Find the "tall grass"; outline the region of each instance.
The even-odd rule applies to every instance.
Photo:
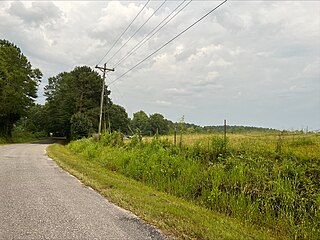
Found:
[[[185,144],[178,147],[166,139],[159,139],[158,135],[149,141],[141,141],[138,137],[134,137],[129,143],[124,144],[119,133],[106,133],[98,143],[90,139],[84,139],[73,142],[67,146],[74,152],[83,155],[90,161],[154,187],[161,191],[192,201],[208,208],[242,220],[246,222],[266,227],[295,239],[320,239],[320,134],[296,135],[279,135],[264,137],[260,135],[255,136],[231,135],[228,140],[226,147],[222,136],[206,136],[191,144]]]

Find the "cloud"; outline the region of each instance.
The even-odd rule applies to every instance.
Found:
[[[54,24],[56,19],[59,19],[62,15],[62,13],[59,8],[55,6],[52,2],[32,2],[30,7],[26,7],[22,2],[16,1],[18,2],[12,2],[10,7],[7,11],[14,16],[19,17],[23,22],[27,24],[31,23],[32,25],[36,27],[44,23],[50,23]]]
[[[157,100],[155,103],[158,105],[168,107],[166,106],[170,106],[173,104],[171,102],[163,100]]]
[[[303,72],[309,75],[316,76],[318,76],[319,81],[320,79],[320,57],[316,57],[318,58],[314,58],[316,59],[307,63],[303,70]]]
[[[131,22],[137,15],[143,7],[145,3],[137,3],[139,4],[131,3],[122,3],[118,1],[112,1],[104,8],[102,8],[100,17],[98,19],[91,29],[88,29],[88,32],[91,37],[95,39],[99,39],[103,41],[107,41],[114,42],[126,29]],[[139,28],[144,22],[148,20],[155,10],[147,5],[122,37],[119,42],[121,44],[125,43],[132,35],[127,32],[131,33]],[[143,26],[139,32],[137,36],[138,38],[150,31],[150,24]],[[151,23],[155,21],[152,17],[150,20]],[[108,38],[111,34],[112,38]],[[136,42],[136,38],[132,40]],[[157,16],[154,18],[158,18]]]
[[[261,126],[297,128],[302,125],[316,126],[320,124],[314,119],[320,119],[319,106],[319,73],[320,3],[315,1],[298,2],[290,1],[229,1],[219,9],[123,77],[109,87],[113,91],[115,85],[126,98],[126,102],[119,98],[115,102],[124,106],[129,112],[142,109],[149,113],[160,112],[169,119],[177,119],[183,115],[187,116],[186,121],[205,125],[216,124],[226,117],[233,123],[248,123]],[[114,42],[140,10],[144,3],[123,1],[21,1],[0,1],[0,38],[4,38],[17,44],[35,67],[39,68],[45,73],[41,88],[46,84],[47,78],[63,71],[69,71],[79,65],[95,66],[111,47]],[[136,52],[128,58],[110,74],[111,79],[117,78],[217,5],[216,1],[193,1],[190,5]],[[176,7],[180,2],[168,1],[133,39],[107,64],[111,67]],[[111,52],[102,62],[107,60],[155,11],[162,2],[152,0]],[[299,114],[306,117],[292,117]]]
[[[164,91],[175,94],[180,94],[184,95],[186,94],[190,94],[190,93],[187,89],[183,88],[171,88],[167,89]]]
[[[217,60],[212,60],[208,63],[208,67],[215,67],[219,68],[219,67],[223,68],[228,67],[232,65],[232,62],[226,61],[226,60],[222,58],[218,58]]]

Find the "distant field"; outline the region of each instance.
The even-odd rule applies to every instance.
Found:
[[[300,133],[280,132],[275,134],[265,133],[228,134],[226,143],[222,134],[200,135],[187,135],[177,136],[177,146],[173,145],[173,136],[168,136],[140,139],[135,137],[124,144],[119,133],[105,134],[101,141],[97,143],[90,139],[85,139],[69,143],[68,148],[75,153],[104,168],[115,171],[162,191],[187,200],[211,210],[240,220],[247,224],[269,228],[277,236],[284,236],[290,239],[320,239],[320,134],[310,133],[306,134]]]
[[[320,158],[320,133],[283,132],[274,133],[250,132],[250,133],[234,134],[227,133],[227,147],[230,149],[234,148],[246,150],[247,153],[250,149],[254,152],[258,151],[257,146],[261,151],[269,149],[270,153],[274,152],[283,153],[293,153],[303,158],[313,158],[311,157]],[[205,144],[210,145],[211,139],[217,137],[222,140],[224,136],[222,132],[215,134],[185,134],[181,135],[177,134],[176,141],[176,145],[179,146],[181,140],[183,146],[189,146],[200,145],[204,146]],[[159,136],[160,139],[167,140],[172,143],[175,141],[173,135],[167,135],[165,136]],[[154,137],[144,137],[142,141],[150,142]]]

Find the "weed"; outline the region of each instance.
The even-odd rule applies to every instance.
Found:
[[[124,144],[119,133],[111,134],[107,133],[98,143],[88,139],[83,139],[72,143],[68,146],[73,152],[83,155],[89,160],[106,168],[142,182],[157,189],[193,202],[212,210],[258,225],[266,227],[295,239],[320,239],[320,233],[320,138],[319,134],[295,135],[293,140],[291,136],[286,133],[264,137],[263,135],[229,135],[227,145],[221,135],[206,136],[188,145],[188,138],[184,135],[184,141],[179,146],[175,146],[169,139],[158,136],[143,142],[139,137],[134,137],[128,144]]]

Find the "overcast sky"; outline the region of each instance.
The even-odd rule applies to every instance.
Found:
[[[114,103],[124,106],[131,118],[133,113],[142,110],[149,114],[157,112],[175,122],[184,115],[186,122],[202,125],[221,125],[226,118],[230,125],[244,125],[299,130],[308,126],[309,130],[320,130],[320,1],[314,1],[228,1],[206,18],[142,64],[110,85],[111,97]],[[47,83],[48,78],[64,71],[70,71],[76,66],[88,65],[93,68],[107,52],[147,1],[69,1],[0,1],[0,38],[9,40],[17,45],[31,62],[32,66],[40,69],[44,75],[39,90],[38,103],[44,103],[43,88]],[[198,1],[194,0],[172,20],[131,56],[116,67],[116,71],[108,74],[107,83],[115,79],[212,9],[222,1]],[[182,1],[168,1],[155,13],[162,1],[151,1],[108,55],[101,61],[100,65],[107,61],[153,13],[154,15],[136,35],[108,62],[107,66],[111,68],[129,51],[179,5]]]

